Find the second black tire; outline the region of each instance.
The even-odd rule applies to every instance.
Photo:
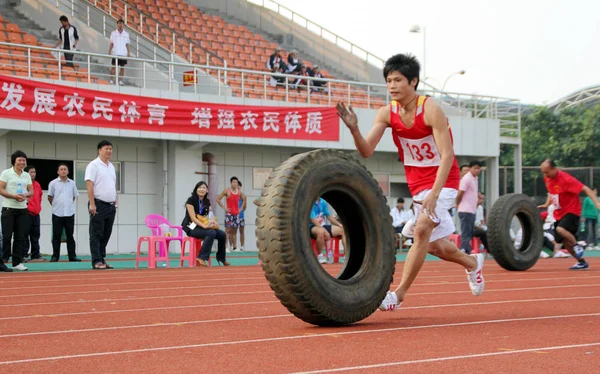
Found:
[[[500,266],[507,270],[516,271],[528,270],[538,261],[543,244],[543,224],[538,209],[529,196],[522,194],[508,194],[500,197],[494,204],[488,215],[488,235],[489,251]],[[521,238],[519,247],[515,247],[515,242],[511,235],[511,224],[513,217],[517,217],[521,227]],[[514,232],[514,236],[519,236],[519,232]]]

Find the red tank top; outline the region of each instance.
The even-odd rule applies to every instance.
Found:
[[[393,140],[397,147],[400,159],[404,165],[409,189],[413,196],[424,190],[432,188],[435,182],[437,173],[441,160],[441,156],[433,137],[433,129],[425,124],[424,115],[424,107],[427,97],[418,96],[414,122],[412,127],[408,128],[403,124],[399,114],[400,108],[396,101],[392,101],[390,108],[390,126],[392,130]],[[454,160],[444,187],[458,189],[460,181],[460,173],[456,157],[453,156]],[[448,124],[448,130],[452,141],[452,132]]]
[[[230,188],[229,190],[229,195],[226,199],[227,207],[229,210],[229,214],[234,215],[238,215],[239,213],[239,205],[240,195],[239,190],[235,194]]]

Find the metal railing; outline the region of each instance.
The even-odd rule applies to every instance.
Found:
[[[335,44],[339,47],[348,51],[354,55],[370,63],[377,68],[382,68],[385,61],[371,53],[334,33],[302,16],[288,8],[272,0],[245,0],[250,3],[261,6],[272,11],[273,11],[297,24],[318,35],[322,38]]]
[[[140,40],[146,40],[152,44],[145,47],[147,52],[137,53],[136,57],[144,56],[150,59],[172,61],[173,57],[168,58],[161,57],[157,51],[164,50],[170,54],[177,55],[191,63],[201,63],[207,65],[227,66],[226,60],[208,49],[202,46],[196,41],[189,38],[174,30],[167,25],[148,14],[140,11],[134,6],[123,0],[47,0],[59,7],[70,11],[72,16],[77,18],[105,36],[110,36],[111,28],[116,28],[116,20],[122,18],[128,31],[136,36],[135,45],[137,51],[143,50],[145,45],[140,45]],[[103,21],[99,22],[98,17],[93,17],[95,12],[100,12]],[[107,25],[106,18],[114,21],[114,25]],[[137,22],[132,23],[130,18]]]
[[[157,61],[133,57],[128,59],[133,65],[128,64],[126,68],[128,84],[145,88],[155,86],[165,78],[150,75],[147,67],[160,63],[168,66],[168,78],[164,89],[202,93],[208,93],[264,100],[272,100],[321,105],[330,105],[342,101],[357,107],[377,109],[390,101],[386,84],[370,83],[311,77],[269,72],[165,61]],[[104,66],[109,66],[112,55],[76,51],[72,53],[81,56],[86,62],[85,67],[76,66],[79,70],[64,66],[59,60],[65,50],[37,46],[0,42],[0,69],[16,71],[20,75],[36,78],[44,78],[43,74],[54,79],[77,80],[90,83],[107,84],[112,78],[106,74],[90,72],[95,60],[105,60]],[[473,118],[499,120],[501,136],[520,137],[520,100],[499,97],[430,90],[419,90],[419,94],[432,96],[439,101],[448,115],[465,116]],[[184,84],[186,75],[191,78],[189,87]]]

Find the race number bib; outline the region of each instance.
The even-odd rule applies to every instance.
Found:
[[[550,203],[554,205],[554,210],[559,209],[561,209],[559,201],[559,195],[557,194],[549,194]]]
[[[399,138],[403,151],[404,164],[408,166],[424,167],[435,166],[440,166],[440,155],[432,135],[427,136],[427,137],[419,139],[413,139]]]

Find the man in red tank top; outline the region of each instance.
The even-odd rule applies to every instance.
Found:
[[[381,310],[395,310],[404,299],[410,286],[414,281],[424,262],[426,255],[430,253],[446,261],[454,262],[463,266],[467,273],[467,277],[472,293],[477,297],[483,292],[484,284],[482,273],[484,258],[481,254],[471,256],[464,253],[446,238],[455,231],[453,220],[449,213],[454,204],[460,179],[459,169],[453,149],[452,133],[446,116],[440,106],[434,99],[417,95],[416,91],[419,81],[420,65],[414,56],[398,54],[392,57],[386,62],[383,73],[392,100],[391,104],[381,108],[376,116],[374,124],[367,136],[363,137],[359,131],[358,120],[350,105],[349,109],[342,103],[337,104],[338,114],[350,131],[354,139],[355,145],[361,156],[367,158],[373,154],[386,129],[390,128],[393,139],[405,168],[408,185],[413,196],[416,224],[406,224],[403,234],[414,235],[414,242],[407,256],[399,287],[393,292],[388,292],[380,307]]]
[[[246,198],[239,188],[239,181],[237,177],[234,176],[230,178],[230,188],[225,189],[218,195],[217,200],[218,204],[223,208],[226,214],[225,217],[225,224],[227,237],[226,242],[228,241],[228,249],[236,250],[237,236],[237,231],[240,224],[239,222],[240,206],[240,200],[242,200],[242,205],[245,206],[246,204],[245,200]],[[226,205],[224,206],[222,202],[223,197],[226,197]]]

